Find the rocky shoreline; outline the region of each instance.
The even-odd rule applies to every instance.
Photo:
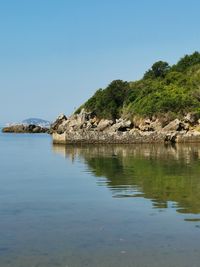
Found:
[[[53,124],[49,128],[31,124],[29,125],[19,124],[3,127],[2,132],[7,133],[45,133],[52,134],[53,143],[56,144],[121,144],[166,143],[200,143],[200,120],[197,115],[190,113],[180,120],[179,118],[169,121],[163,120],[160,118],[135,118],[132,120],[121,118],[115,120],[103,119],[99,119],[90,112],[86,112],[84,109],[78,114],[74,114],[67,118],[65,115],[60,115]]]
[[[20,124],[14,124],[16,125],[11,125],[3,128],[2,131],[4,133],[47,133],[49,132],[49,128],[44,127],[32,124],[28,125]]]
[[[80,144],[84,143],[89,144],[131,144],[154,143],[196,143],[200,142],[200,121],[195,114],[188,113],[182,120],[176,119],[169,122],[164,122],[160,119],[156,118],[137,119],[129,120],[120,118],[116,120],[99,119],[91,113],[82,110],[79,114],[74,114],[68,118],[64,115],[60,115],[57,119],[51,126],[50,132],[52,135],[53,143],[58,144]]]

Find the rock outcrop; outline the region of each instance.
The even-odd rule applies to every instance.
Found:
[[[99,119],[91,113],[82,110],[81,113],[72,115],[68,118],[64,115],[59,116],[56,121],[52,124],[51,131],[54,143],[70,144],[87,143],[91,143],[95,144],[101,143],[120,144],[143,143],[162,143],[191,142],[200,142],[200,125],[198,119],[191,114],[187,114],[183,120],[176,119],[163,126],[161,121],[155,118],[151,119],[142,119],[135,121],[120,118],[116,120]]]
[[[2,132],[7,133],[47,133],[49,132],[49,128],[42,127],[37,125],[32,124],[28,125],[21,124],[17,124],[15,125],[11,125],[3,128],[2,131]]]

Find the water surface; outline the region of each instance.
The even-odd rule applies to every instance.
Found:
[[[122,267],[143,266],[154,267],[160,266],[169,267],[199,266],[200,252],[200,145],[169,147],[153,145],[109,146],[53,146],[49,135],[13,134],[0,134],[0,267],[14,266],[19,267],[55,267]]]

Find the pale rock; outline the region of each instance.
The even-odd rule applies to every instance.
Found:
[[[57,131],[60,125],[65,121],[67,121],[67,117],[63,114],[62,114],[58,116],[53,124],[51,125],[50,130],[51,132],[56,131]]]
[[[132,122],[130,120],[126,120],[120,119],[121,120],[116,120],[116,123],[114,124],[110,127],[110,131],[126,131],[130,129],[132,125]]]
[[[197,123],[199,118],[198,119],[198,115],[193,113],[188,113],[184,118],[184,120],[185,122],[190,124],[193,125]]]
[[[157,119],[155,120],[153,120],[150,125],[153,130],[159,132],[157,131],[161,131],[162,127],[162,126],[161,122]]]
[[[179,131],[180,129],[180,125],[181,123],[179,119],[176,119],[172,121],[163,128],[162,131],[166,131],[164,132],[171,131]]]
[[[97,128],[99,131],[103,131],[107,128],[113,125],[113,121],[111,120],[104,119],[100,120],[100,122],[98,124]]]

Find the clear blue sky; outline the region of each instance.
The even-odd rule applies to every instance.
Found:
[[[172,64],[185,54],[200,50],[200,14],[200,1],[194,0],[95,0],[0,0],[0,123],[20,121],[29,117],[40,117],[45,119],[52,120],[60,113],[70,114],[99,88],[104,87],[114,79],[132,80],[139,79],[148,68],[157,60],[165,60]]]

